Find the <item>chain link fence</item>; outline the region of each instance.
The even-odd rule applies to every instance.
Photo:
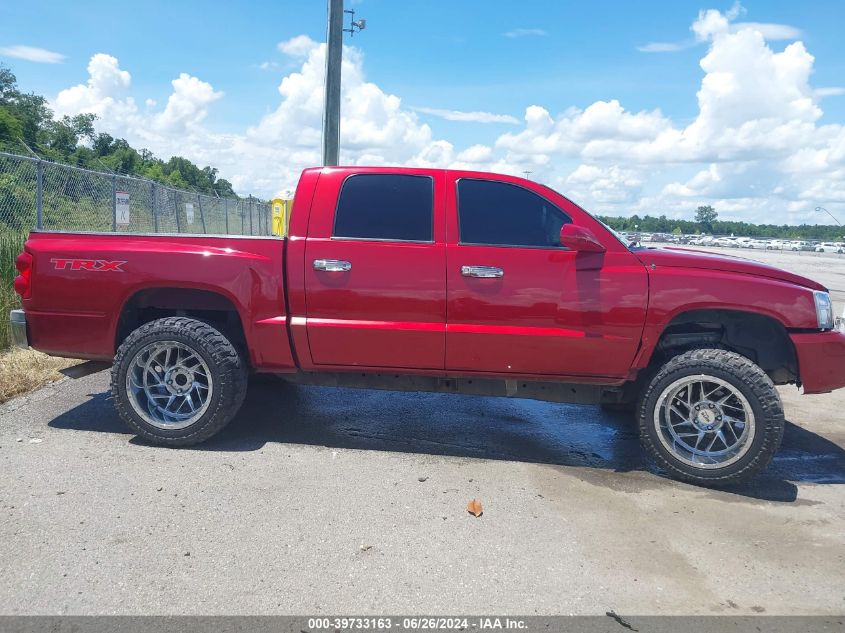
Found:
[[[33,228],[48,230],[141,233],[219,234],[269,236],[272,230],[271,204],[254,197],[224,198],[174,188],[141,178],[91,170],[8,153],[0,152],[0,232],[27,232]]]
[[[31,230],[35,228],[44,230],[131,233],[218,234],[268,236],[272,234],[271,204],[251,196],[244,198],[222,198],[169,187],[146,179],[95,171],[39,159],[0,152],[0,353],[9,343],[8,311],[20,305],[11,285],[16,272],[14,262]]]

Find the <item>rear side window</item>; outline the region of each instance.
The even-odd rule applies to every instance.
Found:
[[[431,242],[433,237],[433,181],[431,177],[399,174],[361,174],[348,177],[342,186],[335,217],[333,236],[344,238]]]
[[[460,179],[457,184],[460,233],[460,242],[464,244],[545,248],[560,247],[560,230],[563,225],[572,222],[569,217],[546,199],[520,186],[501,182],[467,179]]]

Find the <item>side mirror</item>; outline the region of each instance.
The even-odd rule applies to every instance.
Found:
[[[599,242],[595,236],[589,229],[569,223],[562,226],[560,233],[560,244],[576,252],[591,252],[598,253],[605,252],[606,248]]]

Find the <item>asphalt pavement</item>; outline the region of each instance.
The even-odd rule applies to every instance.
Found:
[[[106,371],[76,380],[65,380],[0,407],[0,614],[544,614],[843,614],[845,605],[845,392],[803,397],[794,387],[782,389],[788,422],[782,449],[765,475],[746,487],[718,492],[675,482],[643,465],[634,426],[627,415],[603,413],[599,408],[494,398],[291,386],[270,377],[253,379],[244,409],[222,434],[196,449],[169,449],[146,445],[124,429],[109,399]],[[465,508],[475,498],[484,512],[476,519]]]

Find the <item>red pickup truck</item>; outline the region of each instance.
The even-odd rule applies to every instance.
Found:
[[[272,372],[297,383],[503,396],[635,408],[644,450],[672,477],[710,485],[736,483],[764,469],[780,445],[785,419],[775,384],[800,384],[808,394],[845,387],[845,335],[835,321],[828,291],[810,279],[750,261],[689,250],[644,248],[624,243],[597,219],[549,187],[516,177],[453,170],[342,167],[305,169],[297,187],[287,238],[33,232],[17,262],[20,273],[14,284],[25,308],[10,317],[19,342],[54,355],[113,362],[112,389],[118,413],[134,432],[156,443],[183,446],[202,442],[222,429],[240,409],[249,372]]]

